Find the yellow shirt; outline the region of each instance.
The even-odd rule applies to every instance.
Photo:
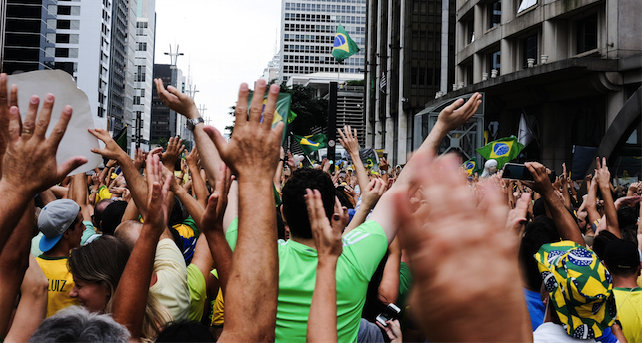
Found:
[[[622,324],[622,331],[628,342],[642,342],[642,288],[638,287],[632,289],[630,288],[624,288],[614,287],[613,291],[615,298],[617,308],[618,318]]]
[[[76,298],[72,298],[68,295],[75,285],[72,276],[67,267],[67,263],[68,257],[58,257],[56,258],[40,256],[35,258],[49,282],[48,297],[47,318],[55,314],[60,310],[73,305],[79,305],[79,304]]]
[[[224,323],[224,299],[220,288],[218,294],[213,304],[213,308],[212,315],[211,326],[216,327],[222,327]]]

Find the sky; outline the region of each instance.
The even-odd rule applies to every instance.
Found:
[[[170,57],[163,54],[172,46],[179,45],[179,52],[186,55],[178,57],[177,65],[185,77],[188,73],[188,66],[192,81],[196,86],[195,101],[198,106],[205,105],[204,117],[211,120],[210,124],[223,132],[224,127],[232,123],[233,117],[229,115],[230,107],[235,105],[240,84],[245,81],[253,89],[253,83],[261,77],[263,70],[272,59],[278,47],[277,35],[280,23],[281,0],[156,0],[156,10],[157,16],[156,29],[155,64],[170,64]]]

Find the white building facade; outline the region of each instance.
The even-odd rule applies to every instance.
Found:
[[[134,82],[135,91],[133,101],[134,130],[132,130],[131,143],[133,152],[137,146],[145,151],[150,151],[150,134],[151,116],[153,80],[155,29],[155,0],[139,0],[137,4],[136,39]]]
[[[364,50],[365,44],[366,14],[366,0],[282,0],[281,22],[279,82],[288,80],[292,75],[309,74],[322,72],[333,73],[361,74],[365,64]],[[358,53],[338,64],[332,55],[333,44],[337,26],[340,22],[349,35],[362,50]]]

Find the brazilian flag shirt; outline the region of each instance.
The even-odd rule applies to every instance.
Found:
[[[382,228],[376,221],[367,221],[343,237],[343,251],[338,261],[336,275],[337,281],[337,326],[339,342],[356,342],[362,310],[368,285],[371,278],[388,247],[388,241]],[[278,244],[279,264],[279,287],[276,329],[276,342],[305,342],[308,318],[316,279],[316,270],[318,259],[316,250],[292,240],[287,241],[279,240]],[[235,248],[238,232],[238,221],[234,220],[228,229],[226,237],[232,249]]]

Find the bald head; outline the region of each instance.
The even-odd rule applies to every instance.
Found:
[[[114,232],[114,236],[126,245],[129,249],[131,251],[134,247],[139,237],[142,230],[143,224],[138,221],[134,220],[127,220],[118,225]]]

